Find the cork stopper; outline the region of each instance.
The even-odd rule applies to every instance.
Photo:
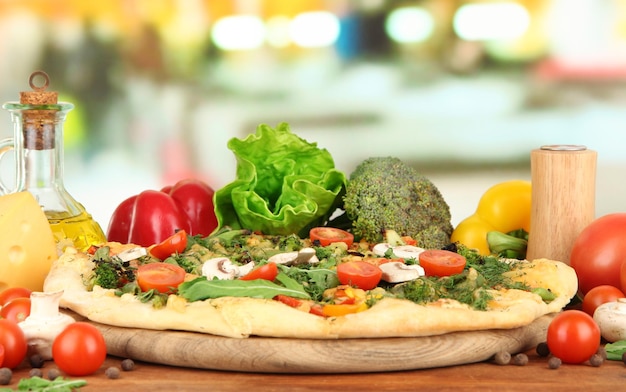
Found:
[[[35,71],[30,75],[29,84],[33,91],[20,92],[20,103],[30,105],[45,105],[56,104],[58,101],[58,93],[54,91],[45,91],[48,87],[50,82],[49,77],[44,71]],[[43,78],[43,83],[40,87],[35,84],[37,78]]]
[[[24,146],[27,149],[40,150],[51,149],[55,148],[55,125],[57,110],[42,108],[43,109],[34,108],[23,111],[23,124]],[[46,91],[50,81],[48,75],[43,71],[35,71],[30,75],[29,84],[33,91],[20,92],[20,104],[37,106],[54,105],[58,103],[58,93],[54,91]],[[43,82],[40,86],[36,84],[37,80],[43,78]]]

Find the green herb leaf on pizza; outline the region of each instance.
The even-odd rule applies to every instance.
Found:
[[[242,280],[209,280],[205,277],[200,277],[191,281],[182,283],[178,288],[178,295],[192,302],[211,298],[228,297],[246,297],[271,299],[278,295],[285,295],[297,298],[308,299],[309,295],[304,290],[301,286],[294,285],[295,281],[290,281],[289,287],[285,287],[277,284],[270,281],[261,279],[248,281]],[[281,280],[286,277],[282,276]]]

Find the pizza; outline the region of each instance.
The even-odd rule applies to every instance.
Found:
[[[53,264],[43,286],[45,291],[64,291],[60,305],[92,321],[112,326],[158,330],[190,331],[234,338],[257,336],[284,338],[325,339],[401,337],[430,336],[462,331],[516,328],[530,324],[543,315],[560,312],[577,292],[577,279],[574,270],[563,262],[545,259],[529,260],[500,259],[494,256],[481,256],[474,250],[452,244],[450,249],[424,250],[410,243],[410,238],[395,237],[381,244],[349,241],[338,235],[333,241],[256,233],[241,229],[227,229],[206,238],[188,236],[184,251],[171,254],[163,260],[152,255],[150,249],[131,244],[108,242],[85,253],[70,247]],[[140,286],[142,271],[167,265],[185,271],[176,285],[148,288]],[[427,257],[443,260],[440,267],[462,260],[462,267],[433,274],[425,269]],[[115,272],[113,282],[105,282],[100,274],[103,269]],[[374,284],[368,273],[369,269],[380,273]]]

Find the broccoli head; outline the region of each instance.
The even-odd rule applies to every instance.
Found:
[[[392,157],[372,157],[359,164],[349,178],[344,199],[344,209],[347,217],[350,221],[352,233],[358,238],[373,242],[383,242],[385,230],[394,230],[403,236],[410,236],[417,240],[417,245],[424,248],[439,249],[449,244],[452,228],[450,209],[437,187],[428,179],[399,159]]]

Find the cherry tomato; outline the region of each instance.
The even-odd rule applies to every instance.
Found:
[[[79,377],[91,374],[98,370],[104,362],[107,354],[106,344],[103,336],[99,330],[94,326],[86,322],[75,322],[68,325],[55,339],[52,346],[52,354],[55,364],[64,372],[71,376]]]
[[[176,291],[177,287],[184,281],[187,272],[180,266],[172,264],[159,262],[140,265],[137,269],[136,276],[137,283],[143,292],[154,289],[162,293],[168,293]]]
[[[0,316],[4,319],[10,320],[17,323],[23,321],[30,315],[31,305],[31,298],[19,297],[11,300],[2,306],[0,310]]]
[[[364,290],[371,290],[377,286],[382,276],[382,271],[377,265],[362,261],[350,261],[338,265],[336,270],[338,279],[341,284],[355,286]]]
[[[317,227],[312,229],[311,229],[309,234],[311,241],[319,241],[321,246],[327,246],[333,243],[338,242],[343,242],[349,247],[353,244],[354,236],[350,233],[346,231],[336,228],[328,227]]]
[[[591,316],[584,312],[579,310],[567,310],[560,313],[550,322],[547,333],[547,344],[549,349],[552,354],[562,360],[562,362],[575,364],[584,362],[597,352],[601,341],[601,334],[600,329]]]
[[[620,276],[621,288],[622,292],[625,292],[626,290],[626,259],[622,264],[620,268]]]
[[[186,249],[187,243],[187,233],[183,230],[178,230],[175,234],[164,240],[164,241],[149,248],[149,253],[160,260],[164,260],[174,254],[182,253]]]
[[[17,323],[6,319],[0,319],[0,345],[2,345],[4,349],[4,358],[2,366],[13,369],[20,365],[26,356],[27,352],[27,341],[24,333]]]
[[[24,287],[12,287],[4,290],[0,293],[0,306],[4,306],[8,302],[13,299],[22,297],[26,298],[30,298],[31,292],[33,292],[29,289]]]
[[[592,317],[597,307],[607,302],[612,302],[618,300],[616,299],[626,297],[622,291],[616,287],[608,285],[601,285],[593,288],[586,293],[583,299],[582,306],[583,311]]]
[[[466,264],[466,258],[458,253],[446,250],[433,249],[431,250],[427,250],[419,254],[419,264],[424,269],[426,276],[435,276],[439,277],[444,276],[448,276],[461,273],[464,269]]]
[[[602,285],[610,285],[616,287],[621,287],[620,276],[620,269],[622,264],[626,259],[626,220],[626,213],[613,213],[596,219],[583,229],[574,242],[570,257],[570,264],[575,270],[578,276],[579,289],[581,293],[585,294],[594,287]]]
[[[244,280],[249,280],[262,279],[271,281],[275,280],[278,273],[278,268],[276,263],[270,262],[254,269],[244,276],[239,279]]]
[[[5,351],[4,347],[1,343],[0,345],[0,367],[4,366],[3,365],[5,353]]]

